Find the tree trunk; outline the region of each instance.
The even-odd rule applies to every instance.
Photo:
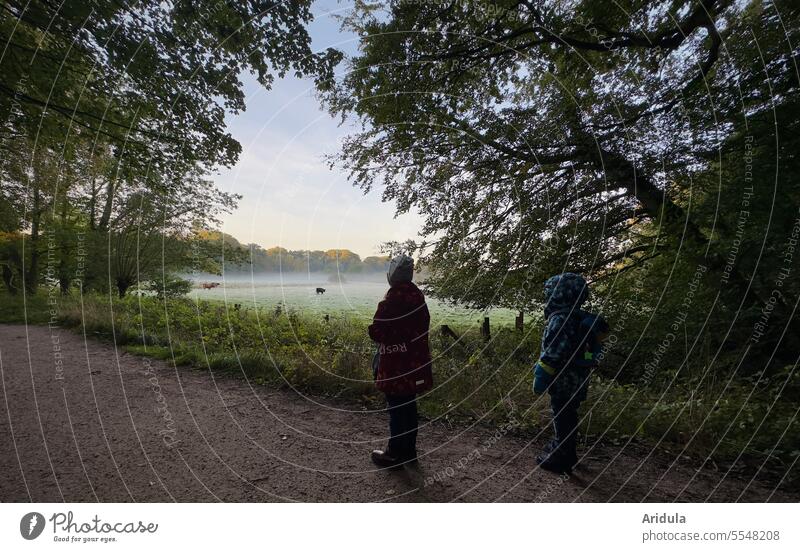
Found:
[[[66,239],[67,215],[67,196],[65,188],[60,216],[61,222],[61,228],[60,237],[62,242],[59,247],[60,251],[59,268],[59,282],[60,290],[62,295],[68,295],[71,279],[69,276],[69,272],[65,258],[68,252],[69,247]]]
[[[119,298],[124,298],[128,289],[131,285],[131,282],[129,280],[121,278],[117,278],[116,284],[117,284]]]
[[[6,288],[11,295],[16,295],[17,291],[17,288],[14,282],[14,276],[13,271],[8,264],[3,264],[2,269],[2,277]]]
[[[113,204],[114,189],[113,180],[109,179],[106,189],[106,195],[105,202],[102,214],[97,227],[102,230],[106,230],[110,221]]]
[[[676,231],[682,229],[682,237],[688,247],[683,250],[698,264],[706,265],[713,269],[721,269],[725,264],[725,260],[720,254],[708,245],[710,240],[689,218],[685,210],[670,199],[667,194],[658,188],[648,175],[641,171],[630,161],[621,155],[599,148],[598,155],[594,156],[594,161],[600,169],[605,171],[609,180],[626,190],[629,195],[637,199],[645,212],[655,219],[659,219]],[[734,267],[729,278],[736,288],[742,292],[749,287],[749,278]],[[752,288],[750,292],[756,300],[762,300]]]
[[[599,156],[594,160],[605,173],[609,179],[625,189],[629,195],[636,198],[642,207],[651,217],[660,219],[668,223],[685,224],[685,236],[690,239],[693,244],[703,248],[707,247],[709,241],[687,216],[684,210],[667,197],[644,172],[639,170],[632,162],[620,155],[600,148],[598,152]]]
[[[89,201],[89,228],[93,230],[95,229],[96,206],[97,198],[97,194],[96,177],[93,177],[91,183],[91,193]]]
[[[31,234],[30,238],[31,250],[30,262],[25,277],[25,282],[26,290],[31,294],[35,294],[38,285],[39,257],[38,247],[39,245],[39,231],[41,214],[40,203],[41,199],[39,189],[35,185],[34,189],[33,200]]]

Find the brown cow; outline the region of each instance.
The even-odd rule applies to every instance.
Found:
[[[217,287],[221,285],[221,284],[217,282],[213,282],[211,283],[202,283],[201,286],[202,289],[212,289]]]

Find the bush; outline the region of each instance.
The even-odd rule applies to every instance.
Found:
[[[160,278],[154,279],[145,283],[144,288],[145,290],[154,294],[159,298],[175,298],[184,296],[190,292],[194,284],[190,281],[171,274],[167,274]]]

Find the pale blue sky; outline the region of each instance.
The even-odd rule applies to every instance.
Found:
[[[213,177],[219,188],[243,195],[236,212],[224,218],[222,230],[244,243],[256,243],[266,247],[278,245],[291,249],[317,249],[348,248],[363,256],[378,254],[380,242],[414,238],[420,226],[420,217],[412,214],[394,218],[394,205],[381,203],[379,190],[364,194],[348,182],[344,173],[329,169],[322,156],[338,150],[338,140],[351,130],[324,112],[314,96],[313,83],[309,80],[290,77],[277,81],[270,91],[264,90],[251,76],[244,76],[247,104],[246,112],[228,118],[229,131],[242,145],[243,151],[236,166]],[[354,35],[339,32],[339,23],[328,14],[346,9],[348,1],[322,0],[314,4],[315,21],[309,28],[315,50],[322,50],[330,46],[352,53],[357,46]]]

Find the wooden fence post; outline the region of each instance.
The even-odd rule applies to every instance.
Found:
[[[520,311],[518,316],[516,317],[515,318],[515,324],[516,330],[521,332],[524,331],[524,315],[523,311]]]
[[[440,329],[441,333],[442,336],[451,338],[457,341],[459,340],[459,339],[458,335],[449,327],[449,325],[444,324],[446,325],[441,325]]]
[[[490,318],[485,316],[481,327],[481,334],[485,340],[489,340],[491,338],[490,331]]]

